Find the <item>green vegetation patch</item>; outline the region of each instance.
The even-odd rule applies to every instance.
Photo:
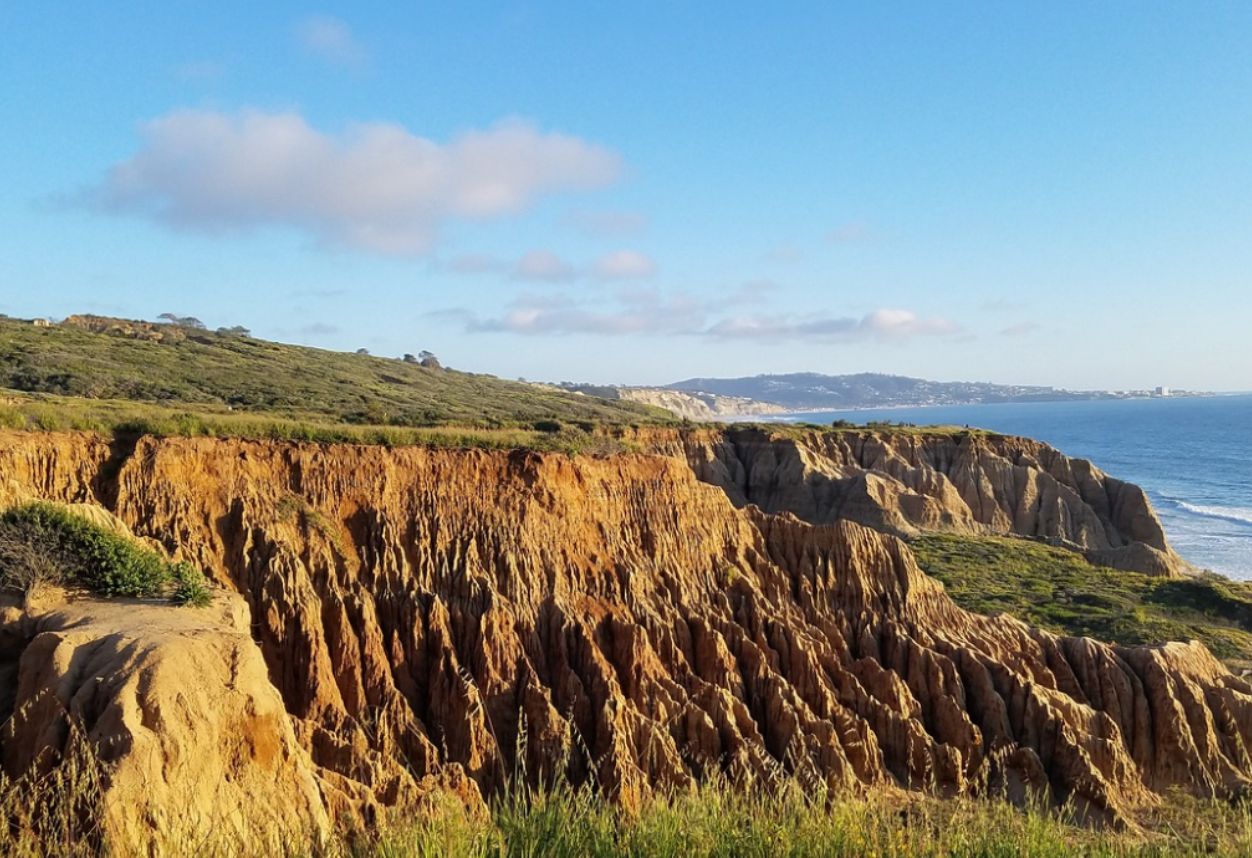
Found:
[[[211,600],[207,584],[201,571],[187,563],[167,561],[155,551],[55,504],[35,502],[11,508],[0,515],[0,587],[25,592],[42,584],[76,583],[104,596],[149,598],[168,594],[172,601],[182,604],[205,605]]]
[[[576,394],[548,386],[508,381],[488,375],[466,373],[405,360],[336,352],[257,339],[229,330],[214,332],[191,327],[93,319],[40,327],[22,320],[0,318],[0,389],[83,399],[162,403],[200,412],[218,409],[291,418],[304,423],[367,425],[381,427],[419,427],[455,425],[486,429],[533,428],[536,421],[588,422],[613,425],[674,422],[670,412],[634,403]]]
[[[85,431],[131,438],[147,435],[162,437],[215,437],[263,440],[395,446],[421,446],[443,448],[524,449],[582,454],[604,454],[631,451],[635,446],[610,428],[583,421],[573,425],[551,425],[538,421],[544,427],[488,428],[453,426],[412,427],[334,423],[317,415],[283,416],[231,411],[210,405],[192,409],[183,406],[113,400],[97,400],[29,393],[0,399],[0,427],[31,431]]]
[[[1024,539],[931,534],[914,538],[910,543],[922,569],[943,582],[950,596],[963,607],[981,613],[1004,612],[1051,631],[1125,644],[1157,644],[1169,641],[1201,640],[1220,658],[1237,668],[1252,667],[1252,586],[1207,572],[1193,578],[1165,579],[1093,565],[1077,553]]]

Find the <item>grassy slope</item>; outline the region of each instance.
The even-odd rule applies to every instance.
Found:
[[[1021,539],[940,535],[925,535],[910,541],[922,569],[944,582],[949,594],[963,607],[982,613],[1007,612],[1033,625],[1068,634],[1128,644],[1198,639],[1234,668],[1252,667],[1252,585],[1209,574],[1192,579],[1163,579],[1093,565],[1074,552]]]
[[[427,368],[397,360],[336,352],[188,329],[185,341],[158,343],[65,326],[39,327],[16,320],[0,319],[0,389],[103,400],[125,400],[263,413],[324,422],[403,426],[459,425],[492,428],[521,426],[544,420],[622,424],[671,420],[668,412],[626,402],[604,400],[487,376]]]

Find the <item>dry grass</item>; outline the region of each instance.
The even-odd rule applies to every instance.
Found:
[[[396,813],[365,833],[322,841],[315,832],[287,831],[282,819],[264,819],[244,829],[212,823],[214,808],[185,808],[186,824],[163,832],[158,842],[139,846],[145,854],[218,858],[253,855],[306,856],[313,858],[385,858],[553,856],[559,858],[622,856],[692,858],[723,856],[829,856],[833,858],[957,858],[1097,856],[1101,858],[1163,858],[1167,856],[1246,856],[1252,853],[1252,811],[1246,806],[1173,797],[1141,820],[1151,828],[1095,831],[1070,824],[1066,811],[1020,810],[1000,801],[938,798],[893,792],[835,798],[788,783],[770,790],[742,791],[710,784],[689,793],[654,798],[632,812],[613,805],[592,789],[558,785],[546,790],[512,789],[495,801],[488,816],[471,815],[451,798],[410,814]],[[10,824],[0,829],[0,854],[29,858],[77,857],[136,854],[133,845],[111,842],[100,806],[108,771],[77,733],[61,765],[43,774],[0,780],[0,809]]]

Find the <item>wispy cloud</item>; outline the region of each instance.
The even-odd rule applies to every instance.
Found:
[[[788,265],[803,261],[805,253],[796,243],[784,243],[771,248],[765,255],[765,260],[771,263]]]
[[[766,279],[755,279],[743,283],[726,297],[725,304],[751,304],[764,303],[770,295],[776,293],[780,287],[776,282]]]
[[[481,274],[503,271],[507,266],[503,261],[491,254],[479,253],[463,253],[454,256],[444,264],[447,269],[459,274]]]
[[[951,321],[940,318],[923,318],[910,311],[895,309],[879,309],[860,317],[760,315],[730,317],[714,323],[704,333],[722,339],[749,339],[771,342],[795,340],[835,341],[871,338],[883,341],[899,341],[926,336],[948,336],[961,333],[961,328]]]
[[[629,211],[595,210],[580,209],[570,212],[567,217],[567,221],[582,232],[599,237],[631,236],[640,234],[646,230],[648,223],[647,217],[640,213]]]
[[[726,302],[711,302],[680,294],[667,296],[654,289],[630,289],[619,293],[611,300],[587,300],[569,295],[520,296],[501,315],[483,317],[464,309],[441,311],[442,317],[461,322],[467,331],[552,336],[582,334],[611,335],[639,334],[700,337],[723,340],[750,340],[770,345],[799,341],[832,343],[862,341],[900,342],[919,337],[959,337],[963,332],[959,325],[941,318],[926,318],[906,310],[880,309],[861,316],[840,316],[769,314],[726,316],[721,312]]]
[[[306,51],[324,61],[337,65],[354,68],[361,68],[368,61],[368,52],[345,22],[329,15],[315,14],[301,19],[294,27],[295,38]]]
[[[598,308],[571,302],[543,302],[519,301],[499,317],[489,318],[470,317],[466,322],[466,331],[543,335],[595,334],[603,335],[652,334],[679,334],[688,332],[702,321],[704,311],[698,303],[682,297],[664,299],[658,298],[652,301],[630,303],[612,308]]]
[[[511,275],[516,280],[555,283],[571,281],[576,275],[575,268],[553,252],[542,250],[536,250],[525,254],[514,264]]]
[[[490,254],[476,253],[460,254],[441,264],[445,269],[460,274],[477,275],[491,273],[506,273],[511,280],[550,283],[567,283],[575,280],[588,279],[603,281],[627,281],[648,279],[654,276],[659,268],[649,255],[633,250],[620,250],[605,255],[587,264],[576,264],[548,249],[535,249],[525,253],[515,261],[510,262]]]
[[[1018,337],[1025,336],[1040,330],[1041,326],[1038,322],[1026,321],[1003,328],[1000,332],[1001,336],[1012,337]]]
[[[434,247],[441,224],[453,219],[490,219],[521,213],[545,195],[602,188],[616,179],[621,162],[615,153],[571,135],[541,131],[526,122],[508,121],[440,143],[415,135],[399,125],[376,123],[356,125],[337,135],[314,130],[300,114],[248,111],[231,114],[182,109],[142,125],[143,146],[132,157],[112,167],[102,182],[88,194],[89,202],[104,210],[139,214],[181,229],[217,231],[277,225],[304,231],[323,244],[393,255],[425,255]]]
[[[826,241],[833,244],[851,244],[864,241],[870,237],[870,230],[865,223],[858,221],[850,221],[839,225],[827,232],[825,236]]]
[[[632,250],[620,250],[605,255],[596,261],[592,267],[593,276],[602,280],[646,279],[655,275],[657,271],[657,265],[653,259],[645,254]]]

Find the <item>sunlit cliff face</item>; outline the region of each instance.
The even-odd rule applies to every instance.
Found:
[[[774,450],[775,479],[764,480],[766,447],[747,457],[743,440],[707,431],[657,441],[675,453],[572,458],[561,454],[146,438],[124,445],[85,435],[0,433],[0,503],[28,497],[104,505],[133,530],[202,567],[221,587],[242,597],[249,634],[234,639],[265,666],[250,694],[276,696],[292,737],[286,758],[317,785],[322,807],[334,817],[355,816],[445,787],[474,802],[520,770],[533,781],[558,775],[592,781],[629,806],[657,787],[685,787],[717,771],[740,783],[786,775],[840,787],[888,785],[958,794],[1045,792],[1097,820],[1114,818],[1173,786],[1201,795],[1227,794],[1252,780],[1252,687],[1227,673],[1200,644],[1121,648],[1040,632],[1008,617],[985,618],[958,609],[895,537],[847,521],[814,526],[786,513],[736,508],[727,493],[741,502],[822,496],[822,481],[806,476],[845,455],[874,464],[939,507],[956,503],[946,488],[899,469],[942,464],[965,507],[951,506],[952,517],[991,515],[960,487],[1018,488],[1017,498],[1043,498],[1043,469],[1062,485],[1067,468],[1082,497],[1099,472],[1022,448],[934,449],[903,440],[810,450],[797,470],[785,450]],[[232,682],[231,672],[199,671],[156,690],[121,682],[87,695],[90,678],[72,669],[77,641],[51,669],[21,658],[38,637],[39,619],[12,617],[24,631],[8,655],[19,677],[15,711],[41,693],[75,701],[83,722],[115,732],[172,730],[157,715],[183,683]],[[65,736],[32,725],[5,744],[6,761],[32,742],[54,745]],[[695,448],[715,450],[696,469],[721,467],[731,476],[724,489],[699,481],[690,463]],[[124,631],[150,659],[164,652],[140,626]],[[143,758],[145,766],[173,765],[174,743]],[[225,727],[214,734],[221,755],[239,754]],[[123,676],[134,664],[123,659],[99,668]],[[226,634],[206,621],[203,635]]]

